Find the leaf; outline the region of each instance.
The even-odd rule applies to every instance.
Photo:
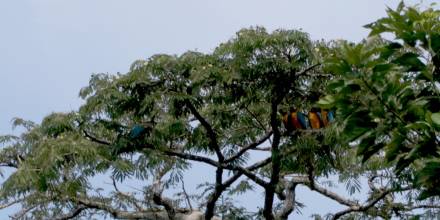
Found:
[[[320,99],[317,103],[320,107],[325,109],[329,109],[333,107],[334,107],[335,101],[334,97],[331,95],[326,95],[326,96]]]
[[[431,35],[431,48],[434,52],[435,53],[440,53],[440,34],[436,33],[435,33]]]
[[[392,141],[386,145],[386,160],[389,162],[393,161],[400,155],[398,154],[402,152],[402,148],[401,145],[405,139],[405,138],[400,132],[396,131],[394,133],[393,131]]]
[[[358,146],[357,152],[357,156],[358,155],[362,156],[362,161],[363,163],[367,161],[370,157],[384,147],[384,144],[382,143],[375,143],[376,138],[374,135],[370,135],[367,137],[362,139],[362,140]]]
[[[392,56],[395,52],[403,47],[400,43],[392,42],[383,48],[380,55],[380,58],[385,59],[387,59]]]
[[[370,112],[363,110],[354,113],[346,120],[346,124],[344,130],[344,135],[347,141],[353,141],[360,137],[360,136],[373,129],[376,125],[376,123],[372,122],[371,119],[368,114]]]
[[[380,64],[376,65],[373,69],[373,72],[386,72],[392,69],[393,65],[389,64]]]
[[[436,125],[440,125],[440,112],[435,113],[431,114],[431,118],[434,124],[435,123]]]
[[[425,188],[425,190],[420,194],[418,199],[425,199],[433,196],[440,195],[440,189],[438,186],[440,183],[440,160],[438,159],[434,159],[425,163],[424,167],[416,173],[416,184]]]
[[[410,53],[406,53],[394,60],[393,63],[395,63],[404,66],[408,68],[407,71],[420,71],[424,69],[425,68],[425,64],[418,58],[420,56],[416,54],[409,52]]]

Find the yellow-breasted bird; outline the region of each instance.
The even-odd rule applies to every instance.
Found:
[[[296,112],[298,111],[293,107],[292,106],[289,113],[285,112],[281,112],[283,116],[283,123],[287,131],[290,132],[296,129],[306,129],[307,127],[306,118],[304,114],[300,112]]]
[[[308,114],[309,124],[310,122],[310,127],[313,129],[318,129],[323,127],[323,124],[318,113],[319,113],[319,109],[315,108],[312,108]]]
[[[328,115],[328,111],[324,109],[321,109],[321,119],[323,123],[324,127],[327,127],[329,123]]]
[[[284,126],[288,132],[294,131],[293,130],[293,128],[291,122],[290,124],[291,118],[291,114],[290,114],[287,112],[282,111],[281,113],[283,117],[282,119]]]

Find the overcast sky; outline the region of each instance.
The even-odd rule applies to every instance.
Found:
[[[87,84],[91,73],[107,73],[126,72],[133,61],[146,58],[157,53],[179,54],[187,50],[210,51],[220,43],[229,39],[241,28],[260,25],[272,30],[279,28],[290,29],[301,29],[311,35],[313,40],[342,38],[357,42],[367,36],[367,30],[361,27],[383,16],[387,5],[394,9],[399,1],[367,0],[272,0],[224,0],[220,1],[198,0],[162,0],[158,1],[140,0],[0,0],[0,134],[11,133],[11,118],[20,117],[38,122],[46,115],[55,111],[68,111],[76,109],[81,102],[78,96],[79,89]],[[309,193],[302,200],[313,207],[322,200]],[[304,214],[308,216],[312,210],[305,210]],[[418,1],[406,1],[411,4]],[[426,4],[436,1],[425,1]]]

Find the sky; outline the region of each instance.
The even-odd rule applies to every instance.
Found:
[[[269,31],[280,28],[289,29],[300,29],[309,33],[313,40],[345,39],[357,42],[369,34],[362,26],[384,16],[386,7],[394,8],[400,1],[366,0],[301,0],[276,0],[272,1],[254,0],[224,0],[220,1],[204,0],[164,0],[158,1],[134,0],[0,0],[0,134],[11,133],[11,118],[18,117],[39,122],[43,117],[53,112],[63,112],[75,110],[82,102],[78,96],[79,89],[87,85],[91,74],[96,73],[125,73],[133,61],[143,59],[159,53],[180,54],[188,50],[196,50],[202,52],[210,52],[220,43],[232,37],[239,29],[257,25],[265,26]],[[316,205],[327,201],[302,189],[304,203]],[[309,216],[317,208],[303,210],[304,216]],[[338,206],[324,206],[318,209],[330,210]],[[419,1],[405,1],[411,5]],[[247,204],[254,205],[254,200],[249,200]],[[4,217],[4,212],[0,212],[0,218]],[[423,1],[427,4],[435,1]]]

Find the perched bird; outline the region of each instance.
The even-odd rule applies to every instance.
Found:
[[[291,132],[293,130],[292,123],[290,123],[291,119],[291,114],[288,113],[284,111],[281,111],[281,113],[283,117],[282,119],[284,127],[285,127],[288,132]]]
[[[330,111],[329,111],[327,116],[328,120],[328,122],[333,122],[335,119],[334,113],[335,114],[333,110],[332,110]]]
[[[323,122],[324,127],[327,127],[329,123],[328,116],[328,111],[324,109],[321,109],[321,114],[320,114],[322,122]]]
[[[305,129],[305,128],[300,122],[298,118],[298,114],[302,115],[302,113],[301,112],[297,112],[295,111],[290,113],[290,117],[292,118],[290,121],[291,125],[297,129]]]
[[[300,116],[298,115],[302,115],[303,118],[303,114],[300,112],[296,112],[298,111],[294,108],[291,108],[290,111],[290,126],[295,128],[296,129],[303,129],[307,128],[303,125],[305,125],[305,123],[302,124],[299,119]]]
[[[305,115],[303,113],[299,112],[294,108],[292,106],[289,113],[283,111],[283,112],[280,113],[283,115],[283,118],[282,118],[284,126],[288,132],[290,132],[296,129],[307,129],[307,124]]]
[[[318,113],[319,109],[315,108],[312,108],[308,114],[308,117],[310,125],[312,129],[318,129],[323,127],[323,124]]]
[[[303,112],[298,112],[296,113],[297,119],[298,121],[301,126],[301,128],[306,129],[308,129],[308,125],[306,119],[307,121],[305,114],[301,113]]]
[[[118,155],[122,153],[134,152],[135,151],[140,147],[144,146],[144,139],[152,130],[152,126],[148,123],[142,122],[144,123],[134,124],[130,129],[128,134],[121,134],[118,136],[118,140],[116,146],[115,144],[114,155]]]
[[[147,130],[144,126],[137,124],[138,125],[134,125],[130,131],[129,136],[130,138],[134,139],[139,137],[146,133],[146,129]]]

